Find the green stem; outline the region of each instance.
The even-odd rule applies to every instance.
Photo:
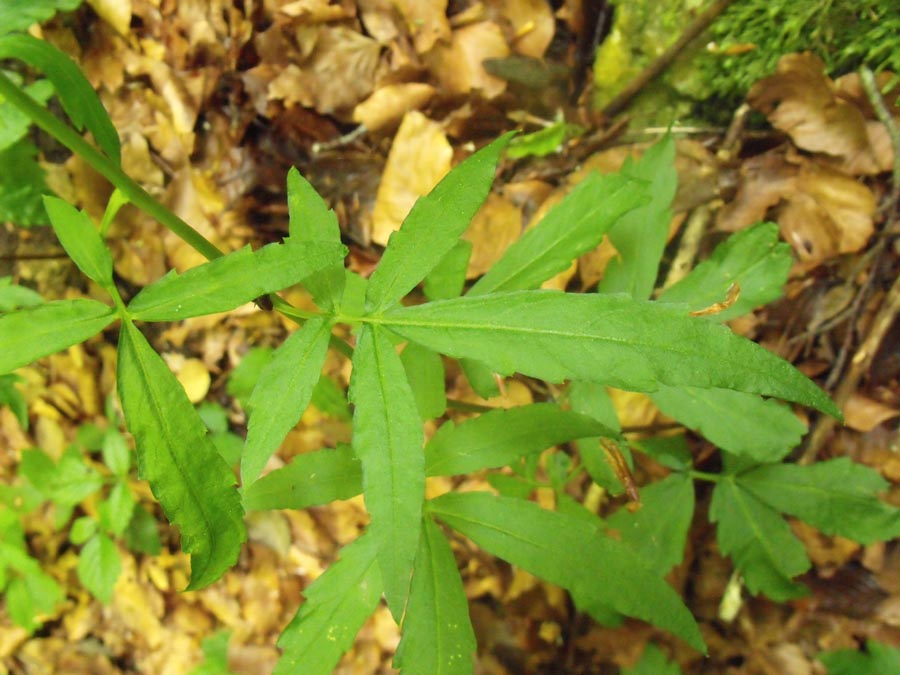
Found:
[[[715,474],[696,470],[692,470],[688,472],[691,477],[698,480],[704,480],[710,482],[717,483],[721,481],[722,477],[720,474]]]
[[[210,260],[220,257],[224,254],[202,235],[175,214],[168,210],[125,173],[112,161],[90,144],[72,128],[61,121],[19,88],[1,72],[0,75],[0,96],[18,108],[38,126],[84,160],[95,170],[102,175],[124,194],[130,202],[154,218]]]

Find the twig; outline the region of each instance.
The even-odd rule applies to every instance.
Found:
[[[892,214],[900,201],[900,131],[894,119],[888,110],[883,98],[878,90],[873,72],[864,65],[860,70],[861,81],[878,119],[884,124],[891,140],[893,152],[892,184],[891,197],[883,207],[885,213]]]
[[[671,46],[632,80],[614,99],[607,104],[602,113],[605,117],[610,118],[621,112],[644,87],[668,68],[686,46],[706,29],[718,15],[720,15],[734,0],[717,0],[691,23]]]

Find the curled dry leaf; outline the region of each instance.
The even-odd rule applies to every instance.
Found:
[[[353,121],[363,124],[369,131],[376,131],[394,126],[400,121],[407,111],[421,109],[431,98],[435,92],[435,88],[428,84],[412,82],[406,83],[390,84],[376,89],[368,98],[357,105],[353,112]]]
[[[890,170],[890,142],[880,122],[868,121],[862,110],[853,101],[845,99],[833,81],[825,75],[823,62],[811,53],[785,55],[779,61],[775,74],[756,83],[748,94],[748,100],[752,106],[765,114],[772,125],[788,134],[797,146],[808,151],[821,153],[837,158],[839,167],[851,174],[872,174]]]
[[[397,230],[417,199],[431,190],[451,169],[452,149],[440,125],[416,110],[406,114],[394,139],[380,183],[373,212],[371,240],[380,245],[385,245],[391,233]]]
[[[448,94],[467,94],[473,91],[479,91],[486,99],[494,98],[506,89],[506,81],[488,74],[482,63],[487,59],[503,59],[511,53],[501,29],[493,22],[485,21],[465,26],[454,31],[449,45],[438,44],[425,57],[427,63],[439,82],[441,88]]]
[[[856,392],[845,402],[842,409],[845,417],[845,423],[849,428],[859,431],[868,432],[886,421],[900,416],[900,410],[889,406]]]

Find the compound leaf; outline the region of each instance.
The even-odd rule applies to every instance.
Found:
[[[793,582],[792,578],[809,570],[810,563],[803,545],[794,535],[785,520],[773,509],[758,499],[731,476],[716,484],[710,508],[710,519],[717,524],[717,536],[721,552],[731,557],[742,574],[748,588],[753,594],[762,592],[774,600],[781,602],[806,595],[807,590],[803,585]]]
[[[521,456],[542,451],[551,446],[576,439],[602,435],[614,438],[617,434],[592,418],[562,409],[557,404],[540,403],[505,409],[493,410],[457,425],[450,421],[444,423],[425,447],[426,473],[431,476],[469,473],[480,469],[504,466]]]
[[[316,240],[341,245],[341,236],[337,217],[312,186],[293,166],[287,174],[287,194],[290,224],[289,232],[293,242],[304,242]],[[317,305],[323,309],[331,310],[340,302],[344,289],[346,277],[342,260],[334,263],[311,275],[304,281],[304,285],[311,294]]]
[[[98,301],[87,299],[75,299],[50,302],[0,316],[0,373],[6,373],[32,362],[39,358],[54,353],[85,340],[100,332],[117,317],[114,309]]]
[[[468,611],[468,603],[453,553],[447,540],[431,518],[425,517],[416,560],[407,613],[403,623],[402,637],[394,661],[394,668],[401,668],[404,675],[419,673],[426,675],[463,675],[473,672],[473,655],[477,646]]]
[[[366,298],[366,306],[371,313],[378,313],[397,303],[431,272],[454,247],[489,193],[499,156],[513,135],[509,132],[472,155],[448,173],[431,192],[417,200],[400,229],[392,234],[379,264],[370,278]]]
[[[718,313],[709,315],[710,319],[721,322],[737,317],[779,298],[793,261],[790,246],[779,240],[779,229],[777,223],[763,222],[740,231],[730,237],[716,248],[708,259],[702,262],[684,278],[664,291],[658,299],[663,302],[678,302],[687,304],[692,311],[698,311],[720,302],[725,298],[732,283],[738,283],[741,292],[733,305]]]
[[[243,507],[248,510],[293,509],[302,509],[353,497],[362,492],[362,468],[351,446],[342,444],[334,449],[322,449],[298,455],[288,465],[268,473],[243,491]]]
[[[228,311],[263,295],[283,289],[299,282],[310,275],[343,259],[347,250],[343,245],[319,241],[295,242],[288,240],[285,244],[272,243],[254,252],[248,246],[224,256],[190,269],[179,275],[173,270],[137,294],[128,306],[129,311],[134,319],[146,321],[173,321],[195,316]]]
[[[498,291],[525,290],[539,287],[541,283],[568,268],[573,260],[598,245],[608,229],[627,213],[649,199],[648,186],[619,174],[602,175],[593,172],[549,211],[537,225],[524,233],[471,289],[468,295],[482,295]]]
[[[791,464],[774,464],[762,466],[741,474],[737,479],[742,487],[773,508],[801,519],[827,534],[837,534],[867,545],[877,541],[889,540],[900,535],[900,509],[879,500],[876,495],[888,489],[888,484],[874,469],[856,463],[847,457],[843,457],[806,466]]]
[[[353,448],[362,465],[365,502],[371,517],[370,533],[378,548],[378,559],[388,605],[395,619],[399,621],[406,603],[415,555],[418,547],[425,482],[422,422],[401,362],[390,340],[381,328],[366,325],[361,330],[354,353],[349,398],[356,405],[353,420]]]
[[[718,388],[670,387],[663,385],[650,396],[662,412],[701,434],[715,445],[734,454],[747,456],[762,462],[775,462],[781,459],[797,446],[806,430],[805,424],[785,405],[777,401],[764,399],[752,394]]]
[[[250,398],[248,406],[250,411],[246,444],[242,453],[241,466],[242,483],[245,487],[254,484],[271,456],[282,442],[287,434],[297,423],[309,404],[314,387],[319,378],[327,352],[331,327],[321,318],[310,319],[301,329],[296,331],[275,351],[262,372]]]
[[[206,428],[177,379],[130,321],[123,323],[119,342],[118,389],[128,429],[134,435],[137,451],[139,476],[149,482],[154,495],[162,505],[168,519],[181,529],[182,548],[191,555],[192,571],[189,591],[211,584],[235,562],[246,535],[239,495],[235,488],[236,478],[208,437]]]
[[[702,637],[694,619],[677,594],[666,582],[649,569],[640,557],[625,544],[604,535],[593,519],[545,510],[532,502],[480,492],[446,494],[428,502],[430,512],[489,552],[535,575],[569,590],[579,606],[606,605],[625,615],[642,619],[676,634],[698,650],[705,651]]]
[[[113,264],[112,257],[97,229],[87,214],[75,208],[65,201],[56,197],[44,196],[44,205],[53,227],[64,249],[83,273],[102,287],[108,289],[113,286]]]
[[[717,387],[783,398],[817,408],[839,418],[841,412],[822,390],[788,363],[758,345],[734,334],[727,328],[686,314],[683,307],[631,299],[623,295],[566,294],[555,291],[521,291],[447,300],[394,309],[384,315],[382,322],[401,336],[456,358],[468,357],[479,360],[501,374],[520,373],[553,382],[569,379],[591,380],[634,391],[655,391],[659,385]]]
[[[350,648],[359,629],[378,604],[382,593],[379,571],[376,561],[378,546],[371,534],[365,534],[341,550],[341,559],[332,564],[304,593],[306,599],[293,619],[281,634],[278,643],[283,653],[272,675],[291,675],[301,672],[305,675],[331,675],[344,652]]]

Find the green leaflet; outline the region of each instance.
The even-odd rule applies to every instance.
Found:
[[[716,484],[710,508],[710,520],[717,523],[717,537],[720,549],[723,554],[731,557],[742,574],[748,589],[754,594],[762,592],[772,599],[781,602],[806,595],[807,588],[790,580],[809,569],[810,563],[803,545],[794,535],[785,520],[773,509],[759,500],[742,486],[739,480],[728,477]]]
[[[781,297],[783,286],[787,279],[792,262],[792,256],[789,245],[779,241],[778,224],[763,222],[745,229],[731,236],[716,248],[708,259],[702,262],[684,278],[664,291],[659,297],[659,301],[687,303],[691,311],[698,311],[723,301],[731,284],[737,282],[740,288],[740,295],[732,306],[707,318],[720,322],[737,317]]]
[[[774,509],[799,518],[828,535],[837,534],[867,545],[877,541],[889,540],[900,535],[900,509],[879,500],[876,495],[888,489],[888,484],[874,469],[855,463],[847,457],[843,457],[806,466],[787,464],[774,464],[762,466],[741,474],[737,479],[741,486]]]
[[[0,315],[8,313],[20,308],[24,309],[34,307],[38,305],[43,304],[44,300],[38,293],[29,288],[12,283],[12,277],[7,276],[5,277],[0,277]]]
[[[468,602],[453,553],[447,540],[431,518],[425,517],[411,587],[408,610],[403,623],[402,639],[398,646],[393,665],[407,675],[463,675],[473,672],[473,655],[477,646],[468,611]]]
[[[172,321],[200,315],[229,311],[260,296],[286,288],[342,259],[347,250],[343,245],[317,241],[295,242],[288,240],[283,244],[269,244],[254,252],[248,246],[230,254],[190,269],[180,275],[172,271],[140,292],[129,304],[128,309],[134,319],[145,321]]]
[[[644,650],[640,660],[632,668],[623,668],[620,675],[683,675],[683,672],[675,661],[668,661],[666,657],[658,647],[652,643],[648,643]]]
[[[121,163],[120,141],[116,130],[93,88],[76,65],[70,58],[48,43],[25,34],[0,35],[0,59],[13,59],[22,61],[42,72],[53,84],[63,108],[77,129],[82,130],[86,127],[102,150],[117,166]]]
[[[7,100],[1,100],[0,105],[0,151],[7,150],[27,136],[32,123],[30,118]],[[52,83],[48,80],[42,79],[23,87],[25,93],[42,105],[46,105],[47,100],[54,94]],[[2,18],[3,9],[0,7],[0,26],[4,25]],[[14,78],[17,85],[22,86],[21,78]]]
[[[675,387],[662,386],[650,396],[662,412],[701,434],[720,448],[735,454],[748,456],[761,462],[779,461],[798,445],[807,428],[789,407],[777,401],[764,399],[751,394],[717,388]]]
[[[400,359],[385,332],[378,327],[365,325],[361,330],[354,353],[350,389],[350,400],[355,406],[353,422],[353,448],[362,465],[365,502],[371,517],[370,534],[378,548],[378,560],[388,606],[398,623],[406,604],[414,560],[418,546],[425,482],[422,423]]]
[[[128,429],[134,436],[137,448],[139,477],[149,481],[154,495],[162,505],[168,519],[181,529],[183,550],[191,554],[192,572],[188,590],[199,589],[213,582],[236,561],[245,533],[239,494],[234,487],[236,480],[230,468],[221,458],[207,435],[205,426],[188,399],[181,385],[160,357],[130,321],[125,321],[120,332],[117,381],[119,394]]]
[[[277,644],[284,652],[272,675],[331,675],[343,653],[351,647],[357,632],[379,603],[382,591],[378,566],[375,562],[378,546],[371,534],[365,534],[341,550],[341,559],[332,564],[304,593],[306,599],[293,619],[281,634]]]
[[[392,310],[378,320],[406,338],[456,358],[467,357],[482,361],[501,374],[517,372],[553,382],[569,379],[591,380],[634,391],[655,391],[660,384],[726,388],[777,397],[808,405],[840,418],[840,411],[821,389],[785,361],[722,326],[686,315],[682,306],[633,300],[625,295],[578,295],[549,291],[522,291],[448,300]]]
[[[0,373],[6,373],[46,356],[88,339],[102,330],[116,318],[115,310],[104,304],[90,299],[76,299],[51,302],[0,316]]]
[[[0,6],[0,29],[3,33],[27,30],[33,23],[42,23],[50,18],[58,11],[66,11],[75,9],[81,4],[82,0],[5,0]]]
[[[0,152],[0,222],[12,222],[23,227],[47,224],[48,220],[42,203],[43,195],[49,191],[45,181],[45,172],[37,162],[37,148],[27,140],[23,139]]]
[[[579,606],[606,605],[625,615],[642,619],[679,636],[696,649],[705,651],[704,643],[693,617],[672,588],[652,571],[628,546],[601,533],[598,520],[567,515],[543,509],[533,502],[496,496],[483,492],[447,493],[428,502],[430,512],[486,550],[535,575],[569,590]]]
[[[290,222],[289,232],[293,242],[305,242],[317,240],[341,244],[341,235],[337,217],[312,186],[293,166],[287,174],[287,196]],[[337,306],[341,299],[344,290],[345,276],[343,260],[335,262],[307,278],[304,284],[318,306],[326,310],[330,310]]]
[[[576,439],[602,435],[613,437],[618,435],[600,423],[586,416],[565,410],[554,404],[541,403],[506,409],[499,409],[484,413],[457,426],[449,421],[443,424],[425,447],[426,472],[428,476],[462,474],[486,468],[505,466],[521,456],[542,451],[554,445]]]
[[[112,257],[97,229],[87,214],[77,209],[61,199],[46,195],[43,200],[47,214],[60,242],[68,254],[83,273],[102,287],[108,289],[113,288],[113,264]]]
[[[656,283],[659,265],[665,247],[672,215],[671,206],[677,187],[677,172],[674,165],[675,143],[669,134],[646,150],[638,162],[626,161],[620,173],[630,178],[649,182],[648,193],[651,197],[650,202],[624,215],[609,231],[610,240],[620,255],[609,262],[598,288],[601,293],[626,293],[639,301],[650,297]]]
[[[330,335],[330,326],[321,318],[309,319],[302,328],[296,331],[276,350],[263,370],[250,398],[248,407],[250,411],[246,444],[242,453],[241,468],[242,484],[246,487],[256,481],[271,456],[283,441],[286,435],[297,423],[309,404],[314,387],[319,378],[327,352]]]
[[[684,547],[694,511],[694,483],[687,474],[673,473],[665,479],[640,488],[641,508],[633,513],[622,507],[606,520],[608,527],[618,532],[621,540],[627,544],[657,573],[664,575],[684,559]]]
[[[83,586],[89,590],[94,596],[104,604],[108,604],[112,599],[113,589],[121,571],[121,560],[115,544],[108,536],[102,533],[95,533],[80,550],[77,568],[78,577]]]
[[[472,250],[472,242],[461,238],[431,271],[424,281],[423,290],[426,297],[430,300],[446,299],[457,297],[462,293],[465,283],[468,264]]]
[[[392,234],[379,264],[371,276],[366,298],[368,312],[377,314],[397,303],[431,272],[454,247],[489,193],[499,156],[513,135],[509,132],[483,148],[451,170],[431,192],[418,200],[398,231]]]
[[[468,382],[475,392],[484,399],[488,399],[499,395],[500,391],[495,375],[488,366],[472,359],[461,358],[459,362]]]
[[[400,356],[403,365],[419,411],[423,421],[431,420],[440,416],[445,412],[447,405],[445,389],[445,378],[443,362],[439,354],[415,343],[407,343]]]
[[[646,185],[619,174],[603,175],[592,173],[580,183],[534,227],[525,232],[469,291],[469,295],[482,295],[498,291],[524,290],[538,287],[543,282],[568,268],[573,260],[598,245],[606,231],[627,213],[647,201],[649,193]]]
[[[865,650],[845,649],[822,653],[817,657],[825,666],[829,675],[884,675],[900,672],[900,649],[868,639],[865,644]]]
[[[322,449],[296,456],[289,464],[266,475],[243,491],[243,505],[246,510],[302,509],[353,497],[362,492],[362,468],[350,445],[340,445],[334,449]]]

